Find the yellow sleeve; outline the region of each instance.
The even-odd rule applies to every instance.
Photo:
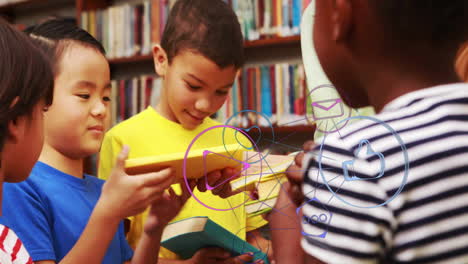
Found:
[[[115,136],[109,132],[105,134],[105,136],[101,148],[99,156],[99,160],[98,177],[104,180],[108,178],[115,164],[115,161],[122,148],[122,142]]]

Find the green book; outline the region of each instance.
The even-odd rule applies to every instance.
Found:
[[[261,259],[267,264],[269,263],[266,254],[222,227],[211,220],[207,217],[193,217],[171,223],[166,227],[163,233],[161,245],[166,248],[177,254],[184,259],[189,259],[200,249],[210,247],[219,247],[231,252],[232,256],[237,256],[251,252],[254,254],[254,261]]]

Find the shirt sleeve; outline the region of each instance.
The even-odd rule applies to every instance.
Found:
[[[122,142],[115,136],[111,132],[107,132],[105,136],[103,141],[99,155],[99,160],[98,177],[105,180],[108,178],[115,164],[116,159],[122,148]]]
[[[378,180],[372,178],[377,174],[379,159],[355,157],[356,146],[348,146],[340,140],[336,140],[331,144],[323,145],[322,148],[317,147],[312,154],[307,155],[303,162],[307,166],[305,172],[303,191],[305,195],[305,202],[302,206],[302,246],[306,253],[327,263],[379,263],[384,258],[391,244],[392,230],[395,224],[392,212],[387,206],[383,205],[388,198],[387,193]],[[349,180],[349,177],[358,177],[362,180]]]
[[[50,260],[56,261],[56,256],[53,245],[53,241],[51,227],[53,220],[50,214],[46,203],[37,190],[34,185],[27,181],[19,183],[5,183],[3,191],[4,198],[3,203],[3,216],[10,226],[16,233],[28,251],[33,261]]]
[[[123,222],[121,222],[119,226],[118,232],[119,240],[121,245],[123,260],[124,262],[127,261],[131,260],[133,257],[134,252],[133,251],[126,239],[125,234]]]

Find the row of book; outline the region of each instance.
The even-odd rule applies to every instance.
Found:
[[[306,106],[306,83],[304,69],[302,64],[294,64],[282,63],[271,65],[264,65],[252,67],[247,67],[241,70],[224,105],[218,112],[215,118],[220,122],[235,126],[244,127],[255,125],[266,127],[270,125],[281,126],[306,124],[305,114],[312,110]],[[112,104],[112,125],[120,122],[144,110],[149,106],[154,106],[158,103],[163,79],[150,75],[144,75],[136,78],[112,81],[112,92],[111,96]]]
[[[138,4],[127,4],[112,6],[106,9],[100,9],[83,12],[81,13],[80,22],[81,27],[89,32],[98,40],[102,43],[107,52],[108,58],[114,58],[129,57],[139,55],[146,55],[151,53],[151,47],[153,43],[159,43],[169,13],[170,7],[174,4],[176,0],[147,0]]]
[[[170,9],[177,0],[147,0],[138,4],[127,4],[112,6],[106,9],[91,10],[81,13],[80,22],[81,27],[89,32],[103,44],[109,58],[131,57],[138,55],[146,55],[151,53],[151,44],[160,42]],[[238,17],[246,41],[277,36],[282,37],[300,34],[300,25],[302,12],[312,0],[223,0],[231,5]]]
[[[276,36],[283,37],[297,35],[300,33],[301,14],[311,1],[312,0],[228,0],[239,19],[245,39],[248,40],[257,40],[261,38],[275,37]]]
[[[151,75],[145,75],[129,79],[113,80],[111,82],[112,87],[111,92],[111,123],[114,125],[133,116],[147,108],[149,105],[154,106],[158,103],[162,85],[162,79]]]
[[[240,127],[247,127],[253,125],[257,125],[263,127],[267,127],[271,125],[280,126],[295,125],[303,125],[307,123],[305,117],[306,113],[313,111],[306,104],[307,89],[304,68],[302,64],[298,64],[278,63],[280,64],[254,66],[244,68],[239,75],[226,102],[217,114],[217,120],[222,123]]]

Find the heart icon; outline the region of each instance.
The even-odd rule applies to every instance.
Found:
[[[257,133],[254,134],[258,134],[258,136],[254,143],[256,145],[254,145],[250,147],[246,146],[241,142],[246,141],[240,139],[239,134],[241,134],[245,139],[245,135],[237,130],[235,132],[235,136],[237,143],[241,145],[244,148],[248,150],[251,150],[255,147],[253,146],[257,146],[260,141],[260,140],[262,137],[262,132],[259,126],[255,125],[248,128],[240,128],[240,130],[241,130],[248,134],[252,139],[252,134],[249,134],[249,132],[253,130],[253,131]]]

